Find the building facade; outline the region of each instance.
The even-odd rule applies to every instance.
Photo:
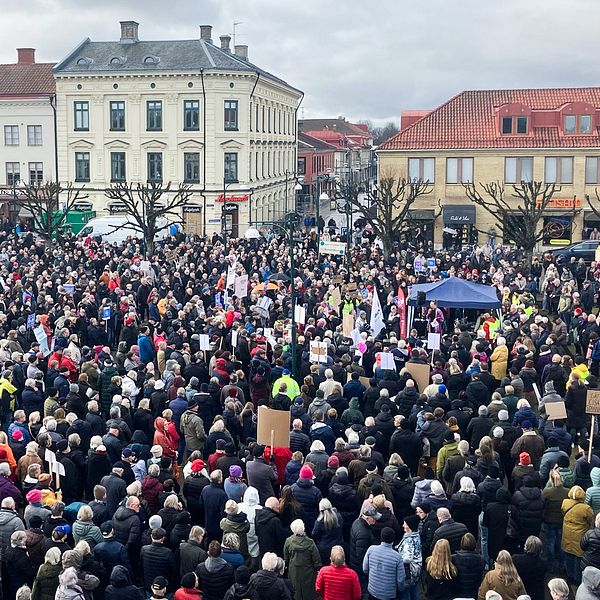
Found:
[[[0,133],[2,137],[0,144],[0,199],[2,203],[0,214],[13,220],[19,218],[18,210],[11,201],[20,182],[36,184],[56,179],[57,169],[55,135],[55,84],[52,72],[53,63],[35,63],[35,48],[19,48],[17,63],[0,65]]]
[[[469,182],[482,183],[499,182],[505,185],[505,196],[516,208],[517,202],[511,195],[511,185],[525,180],[559,184],[561,190],[554,195],[544,215],[542,247],[553,247],[597,236],[600,223],[586,201],[586,195],[594,202],[596,188],[600,191],[600,88],[563,88],[559,89],[541,89],[464,91],[432,111],[412,111],[401,119],[402,130],[378,149],[379,171],[402,177],[430,180],[432,192],[414,202],[411,218],[420,229],[438,248],[485,242],[491,237],[500,236],[493,218],[484,208],[475,206],[466,196],[463,184]]]
[[[303,93],[248,61],[248,46],[237,46],[231,52],[229,36],[220,36],[220,48],[212,43],[212,26],[201,26],[199,39],[179,41],[140,41],[137,22],[121,22],[121,38],[115,42],[93,42],[87,39],[55,67],[57,106],[57,128],[60,180],[77,182],[89,190],[89,201],[98,214],[117,214],[125,209],[117,202],[109,203],[102,190],[118,181],[133,184],[151,181],[178,187],[181,183],[189,184],[194,194],[183,211],[184,229],[191,233],[210,233],[223,230],[234,236],[242,235],[249,224],[272,220],[282,215],[285,204],[286,174],[295,168],[297,109]]]

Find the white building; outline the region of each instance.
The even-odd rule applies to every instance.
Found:
[[[62,181],[75,181],[89,189],[89,199],[98,214],[116,213],[124,209],[117,203],[109,204],[102,191],[113,182],[124,181],[131,183],[151,181],[170,182],[174,188],[183,182],[190,184],[194,192],[191,202],[184,211],[184,227],[188,232],[211,233],[225,226],[233,236],[242,235],[248,224],[272,220],[282,216],[285,205],[286,171],[294,172],[296,163],[296,131],[297,109],[303,93],[248,61],[248,46],[237,46],[231,53],[229,36],[221,36],[219,48],[211,40],[212,26],[201,26],[199,39],[179,41],[139,41],[137,22],[121,22],[121,40],[112,42],[93,42],[86,39],[55,67],[59,158],[59,176]]]
[[[55,84],[52,72],[53,63],[35,63],[35,50],[31,48],[18,48],[18,63],[0,65],[0,134],[2,138],[0,144],[0,200],[2,204],[0,214],[4,217],[16,218],[18,211],[10,201],[13,196],[14,187],[21,181],[28,183],[42,183],[49,180],[56,180],[57,167],[56,160],[55,113]]]

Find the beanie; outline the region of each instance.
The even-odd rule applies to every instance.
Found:
[[[438,392],[442,394],[445,394],[447,389],[445,385],[443,384],[439,385],[438,386]]]
[[[309,466],[305,465],[301,468],[300,472],[299,477],[303,479],[313,480],[313,472],[312,470]]]
[[[394,530],[390,527],[384,527],[382,531],[381,532],[381,541],[384,543],[392,544],[395,540],[395,535]]]
[[[28,492],[26,496],[26,500],[30,503],[36,503],[41,502],[42,497],[42,493],[41,490],[37,489],[33,489]]]
[[[417,515],[411,514],[404,518],[404,521],[413,533],[414,532],[418,531],[418,528],[420,523],[420,519]]]
[[[330,456],[327,462],[327,466],[330,468],[337,469],[339,466],[339,460],[337,456]]]
[[[531,459],[529,453],[525,452],[521,452],[519,456],[519,463],[522,465],[527,466],[531,464]]]
[[[241,478],[242,476],[242,468],[238,465],[231,465],[229,469],[229,473],[231,477],[237,478]]]
[[[192,472],[197,472],[201,471],[204,467],[204,461],[201,459],[197,459],[192,462],[191,468]]]

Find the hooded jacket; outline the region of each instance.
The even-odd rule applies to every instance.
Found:
[[[105,600],[142,600],[142,596],[136,586],[132,584],[128,569],[121,565],[116,565],[113,569],[110,578],[110,584],[105,591]]]
[[[582,578],[582,582],[577,591],[575,598],[575,600],[598,600],[600,597],[600,571],[597,567],[589,566],[583,570]]]
[[[593,467],[590,473],[590,476],[593,486],[587,489],[585,497],[585,502],[590,505],[596,513],[600,508],[600,467]]]
[[[581,545],[581,541],[584,536],[593,526],[594,517],[592,508],[584,502],[585,496],[584,490],[579,486],[574,486],[569,490],[567,499],[563,500],[561,508],[563,523],[562,538],[561,547],[563,551],[581,558],[583,552]]]
[[[248,487],[244,493],[243,502],[238,505],[239,511],[245,513],[247,519],[250,526],[247,533],[248,551],[251,557],[255,557],[259,556],[258,538],[256,533],[255,524],[256,515],[262,508],[259,503],[258,491],[252,487]]]
[[[196,573],[200,581],[200,588],[203,592],[203,600],[221,600],[234,582],[234,571],[233,566],[220,557],[209,557],[196,569]]]

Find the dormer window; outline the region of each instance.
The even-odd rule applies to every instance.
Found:
[[[509,116],[503,116],[501,125],[502,129],[502,134],[505,135],[517,134],[522,135],[528,133],[528,118],[525,116],[519,116],[515,117]]]
[[[564,115],[564,132],[566,135],[587,134],[591,133],[592,129],[592,119],[591,115]]]

